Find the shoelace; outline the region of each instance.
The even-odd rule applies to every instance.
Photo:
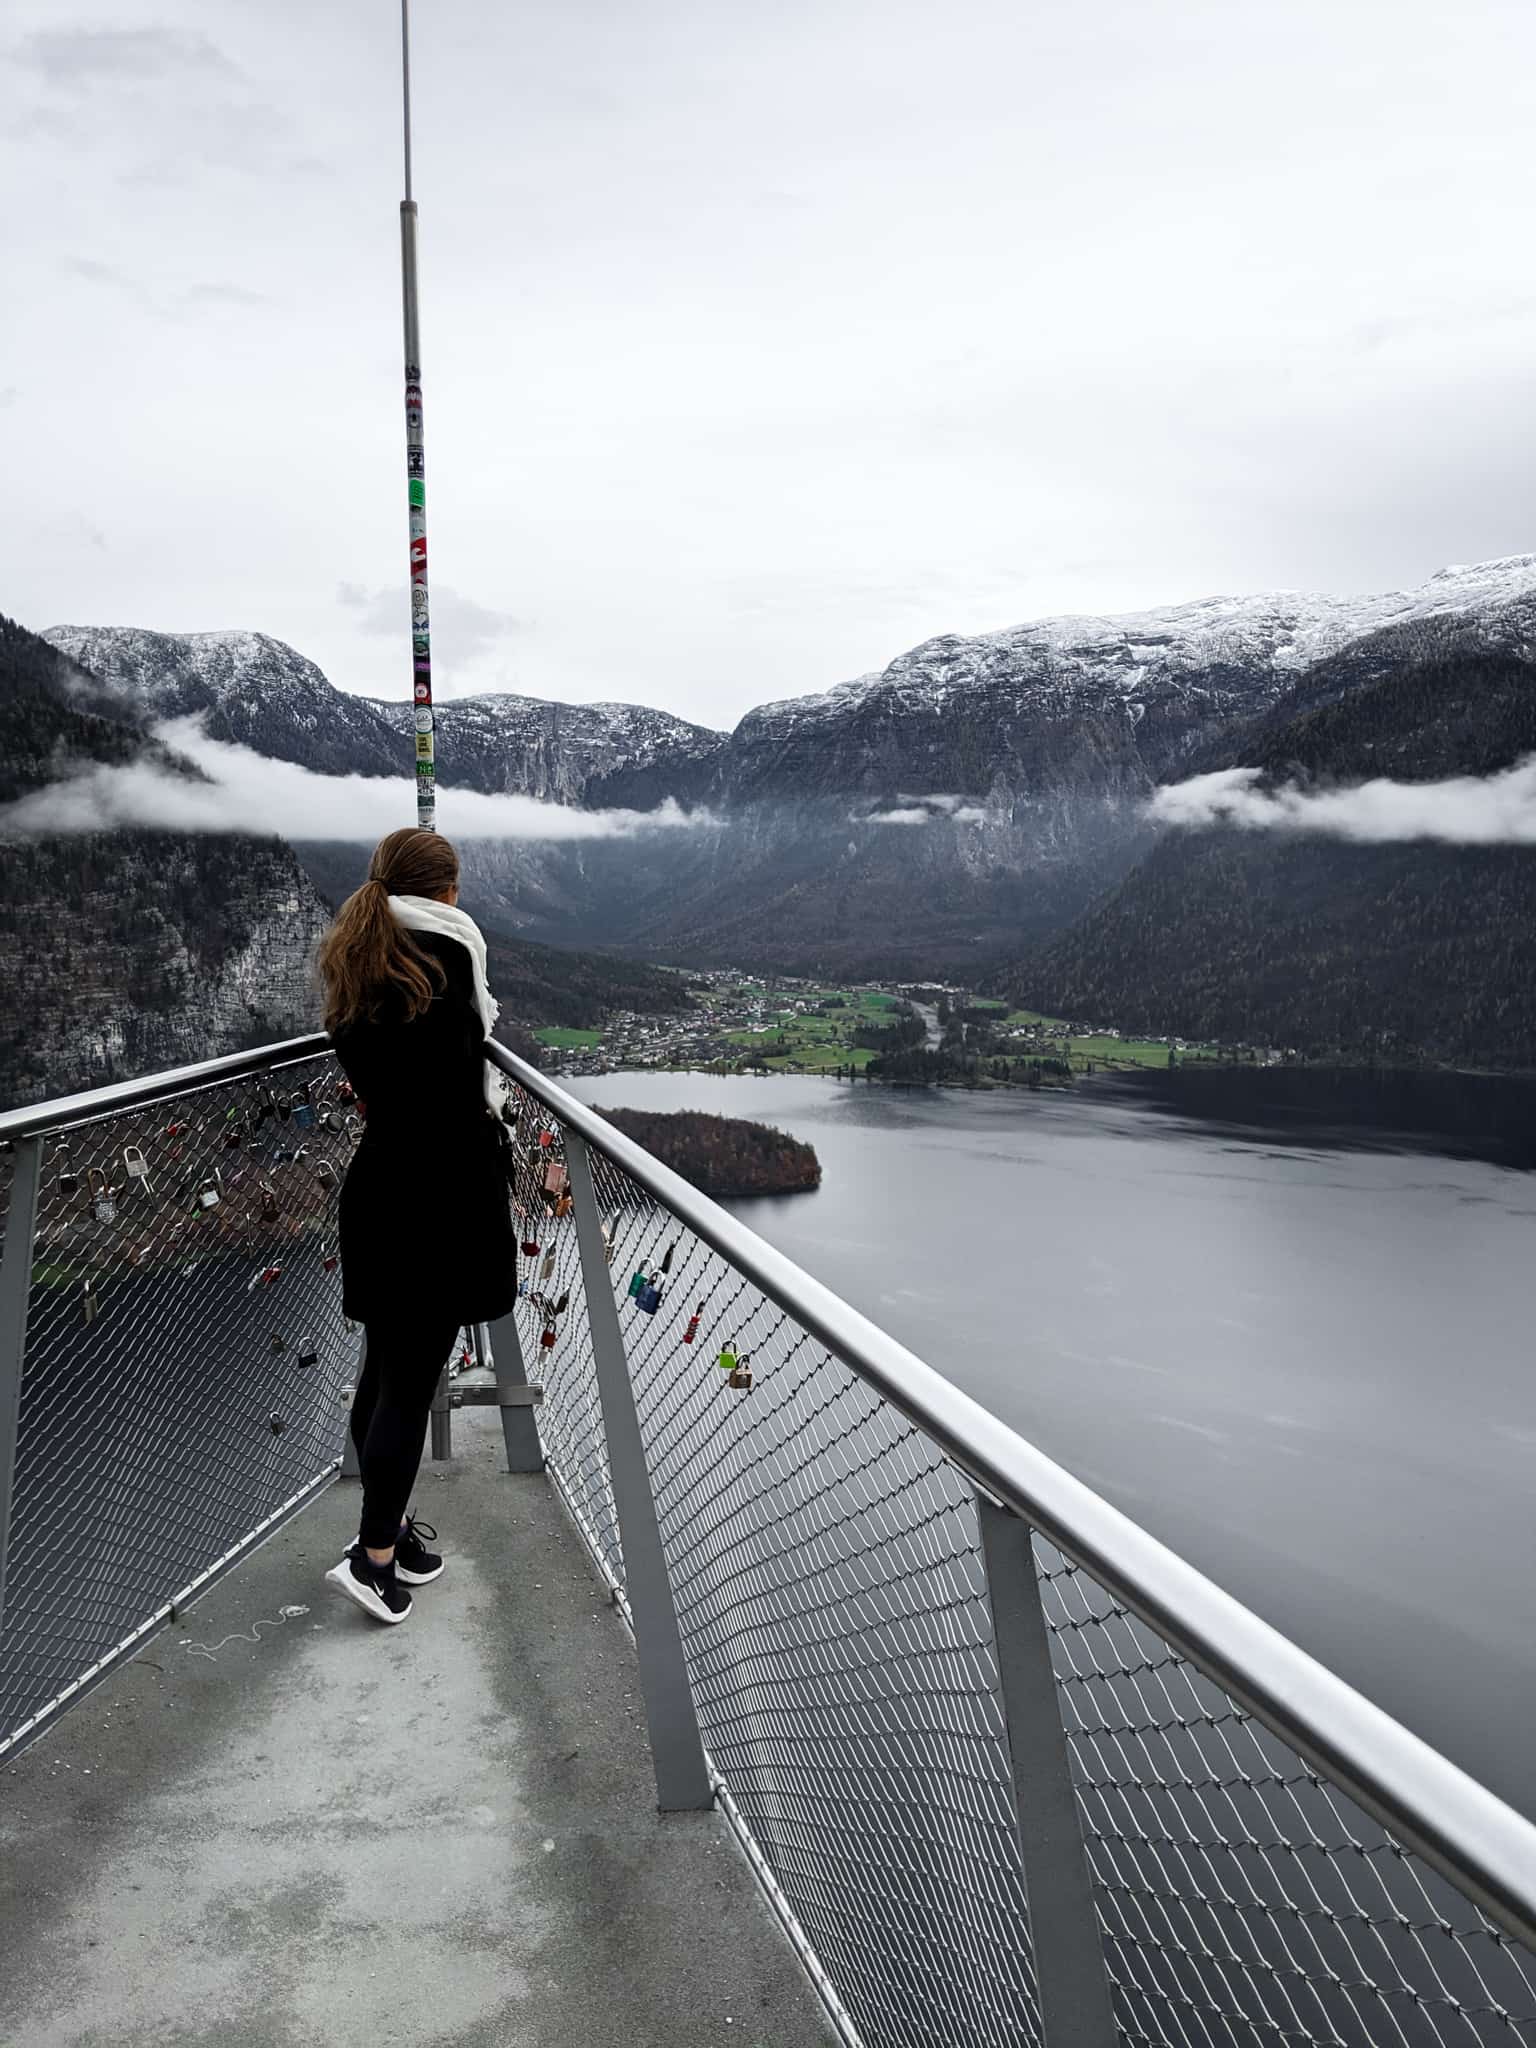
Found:
[[[408,1544],[413,1541],[425,1547],[422,1538],[437,1540],[437,1531],[430,1525],[407,1516],[405,1522],[405,1536],[399,1541]],[[397,1550],[401,1545],[397,1542]]]

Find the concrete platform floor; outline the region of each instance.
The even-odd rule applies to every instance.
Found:
[[[356,1531],[357,1487],[340,1481],[0,1774],[0,2041],[15,2048],[559,2048],[800,2048],[833,2040],[815,1997],[719,1815],[657,1816],[632,1647],[546,1481],[501,1471],[499,1419],[492,1410],[455,1417],[456,1461],[422,1470],[415,1511],[438,1528],[451,1566],[400,1629],[384,1630],[325,1587],[321,1575]]]

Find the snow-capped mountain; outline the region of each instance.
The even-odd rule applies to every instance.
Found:
[[[575,705],[497,693],[452,700],[435,707],[439,755],[459,781],[483,791],[514,791],[545,800],[589,808],[652,808],[667,795],[689,805],[703,797],[728,736],[647,707],[613,703]],[[411,704],[367,700],[389,727],[403,738],[415,730]]]
[[[446,702],[438,708],[441,783],[523,793],[577,807],[653,808],[669,798],[708,809],[719,823],[647,842],[468,848],[468,881],[505,928],[567,943],[595,942],[687,957],[757,957],[785,964],[966,966],[1062,928],[1133,866],[1151,841],[1142,801],[1159,781],[1234,760],[1288,719],[1412,659],[1420,640],[1451,628],[1523,661],[1536,650],[1536,553],[1444,570],[1415,589],[1354,598],[1288,593],[1213,598],[1114,617],[1051,618],[980,636],[941,635],[833,691],[761,706],[726,735],[644,707],[615,703],[573,706],[506,694]],[[214,733],[329,773],[408,774],[413,707],[344,695],[296,652],[260,634],[161,635],[126,629],[57,628],[47,636],[68,654],[160,715],[203,710]],[[328,857],[324,884],[334,892],[343,863]]]

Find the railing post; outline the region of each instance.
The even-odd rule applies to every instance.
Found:
[[[583,1282],[625,1571],[625,1584],[636,1637],[640,1677],[661,1810],[709,1808],[713,1798],[664,1555],[613,1289],[587,1147],[577,1133],[566,1129],[564,1144],[576,1221]]]
[[[359,1333],[357,1357],[354,1373],[352,1396],[347,1408],[340,1477],[361,1480],[360,1461],[352,1433],[352,1409],[365,1367],[367,1339],[365,1329]]]
[[[529,1385],[514,1309],[491,1325],[475,1326],[476,1348],[482,1362],[490,1363],[494,1371],[498,1390]],[[500,1405],[508,1473],[542,1473],[545,1465],[535,1411],[531,1406]]]
[[[1033,1555],[1031,1528],[1022,1518],[979,1495],[977,1501],[1010,1755],[1044,2048],[1111,2048],[1118,2039],[1099,1920],[1085,1848]]]
[[[4,1622],[6,1575],[16,1461],[20,1405],[44,1141],[36,1136],[15,1141],[15,1160],[0,1275],[0,1630]]]
[[[452,1410],[450,1396],[449,1370],[457,1353],[460,1332],[455,1332],[454,1349],[440,1373],[430,1410],[430,1455],[434,1462],[448,1461],[452,1456]]]

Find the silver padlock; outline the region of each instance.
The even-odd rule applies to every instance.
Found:
[[[219,1206],[222,1198],[219,1182],[221,1176],[214,1174],[202,1182],[198,1189],[196,1199],[198,1208],[205,1211]]]
[[[105,1175],[100,1169],[92,1168],[87,1172],[87,1184],[92,1212],[96,1221],[105,1224],[113,1223],[118,1215],[114,1189],[108,1185]]]

